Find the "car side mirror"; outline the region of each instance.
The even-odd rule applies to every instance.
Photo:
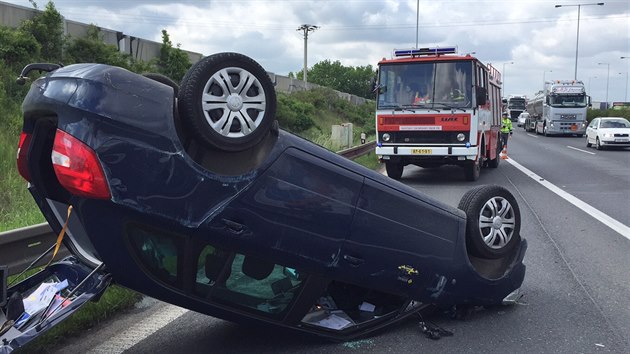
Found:
[[[478,106],[485,105],[487,102],[487,92],[485,88],[478,86],[477,86],[475,91],[476,93],[476,105]]]

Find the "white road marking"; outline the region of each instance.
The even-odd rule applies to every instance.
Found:
[[[527,133],[528,136],[536,138],[539,138],[539,136],[531,133]]]
[[[581,149],[570,146],[567,146],[567,148],[582,152],[593,155],[597,155],[595,153]]]
[[[551,183],[510,158],[511,159],[504,160],[520,170],[528,176],[548,189],[590,215],[594,218],[629,240],[630,240],[630,227],[629,227],[595,208],[577,198]]]
[[[122,353],[126,350],[132,347],[149,336],[178,318],[188,312],[189,310],[172,305],[166,305],[163,309],[137,323],[132,327],[125,330],[121,333],[96,347],[92,349],[89,353],[102,354],[115,354]]]

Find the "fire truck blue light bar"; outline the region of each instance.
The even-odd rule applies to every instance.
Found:
[[[429,55],[449,54],[453,54],[457,52],[457,47],[444,47],[442,48],[423,48],[403,49],[394,51],[394,57],[408,56]]]

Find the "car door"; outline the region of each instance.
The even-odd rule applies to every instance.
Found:
[[[420,300],[432,292],[424,289],[439,289],[438,283],[448,276],[452,263],[455,248],[465,227],[465,217],[463,212],[427,197],[421,197],[411,188],[397,184],[393,185],[388,179],[378,180],[366,178],[357,206],[350,235],[344,246],[338,274],[338,278],[388,293],[398,294]]]
[[[274,163],[257,178],[255,183],[233,201],[229,205],[219,216],[214,218],[212,229],[225,235],[229,240],[227,246],[247,254],[253,254],[276,260],[280,263],[300,268],[314,273],[323,274],[329,271],[337,262],[342,244],[349,234],[352,219],[363,181],[363,176],[342,166],[348,161],[333,153],[325,156],[319,156],[297,148],[289,148],[281,154]]]
[[[587,136],[587,142],[590,143],[594,143],[597,132],[597,126],[599,119],[595,117],[590,123],[587,128],[586,134]]]

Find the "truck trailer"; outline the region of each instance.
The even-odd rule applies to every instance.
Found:
[[[553,135],[576,135],[581,138],[585,133],[587,124],[587,109],[590,99],[586,94],[583,82],[578,80],[557,80],[545,82],[543,90],[538,92],[533,99],[529,100],[527,104],[527,111],[530,117],[526,119],[525,126],[525,131],[534,131],[538,134],[542,134],[546,136]]]

